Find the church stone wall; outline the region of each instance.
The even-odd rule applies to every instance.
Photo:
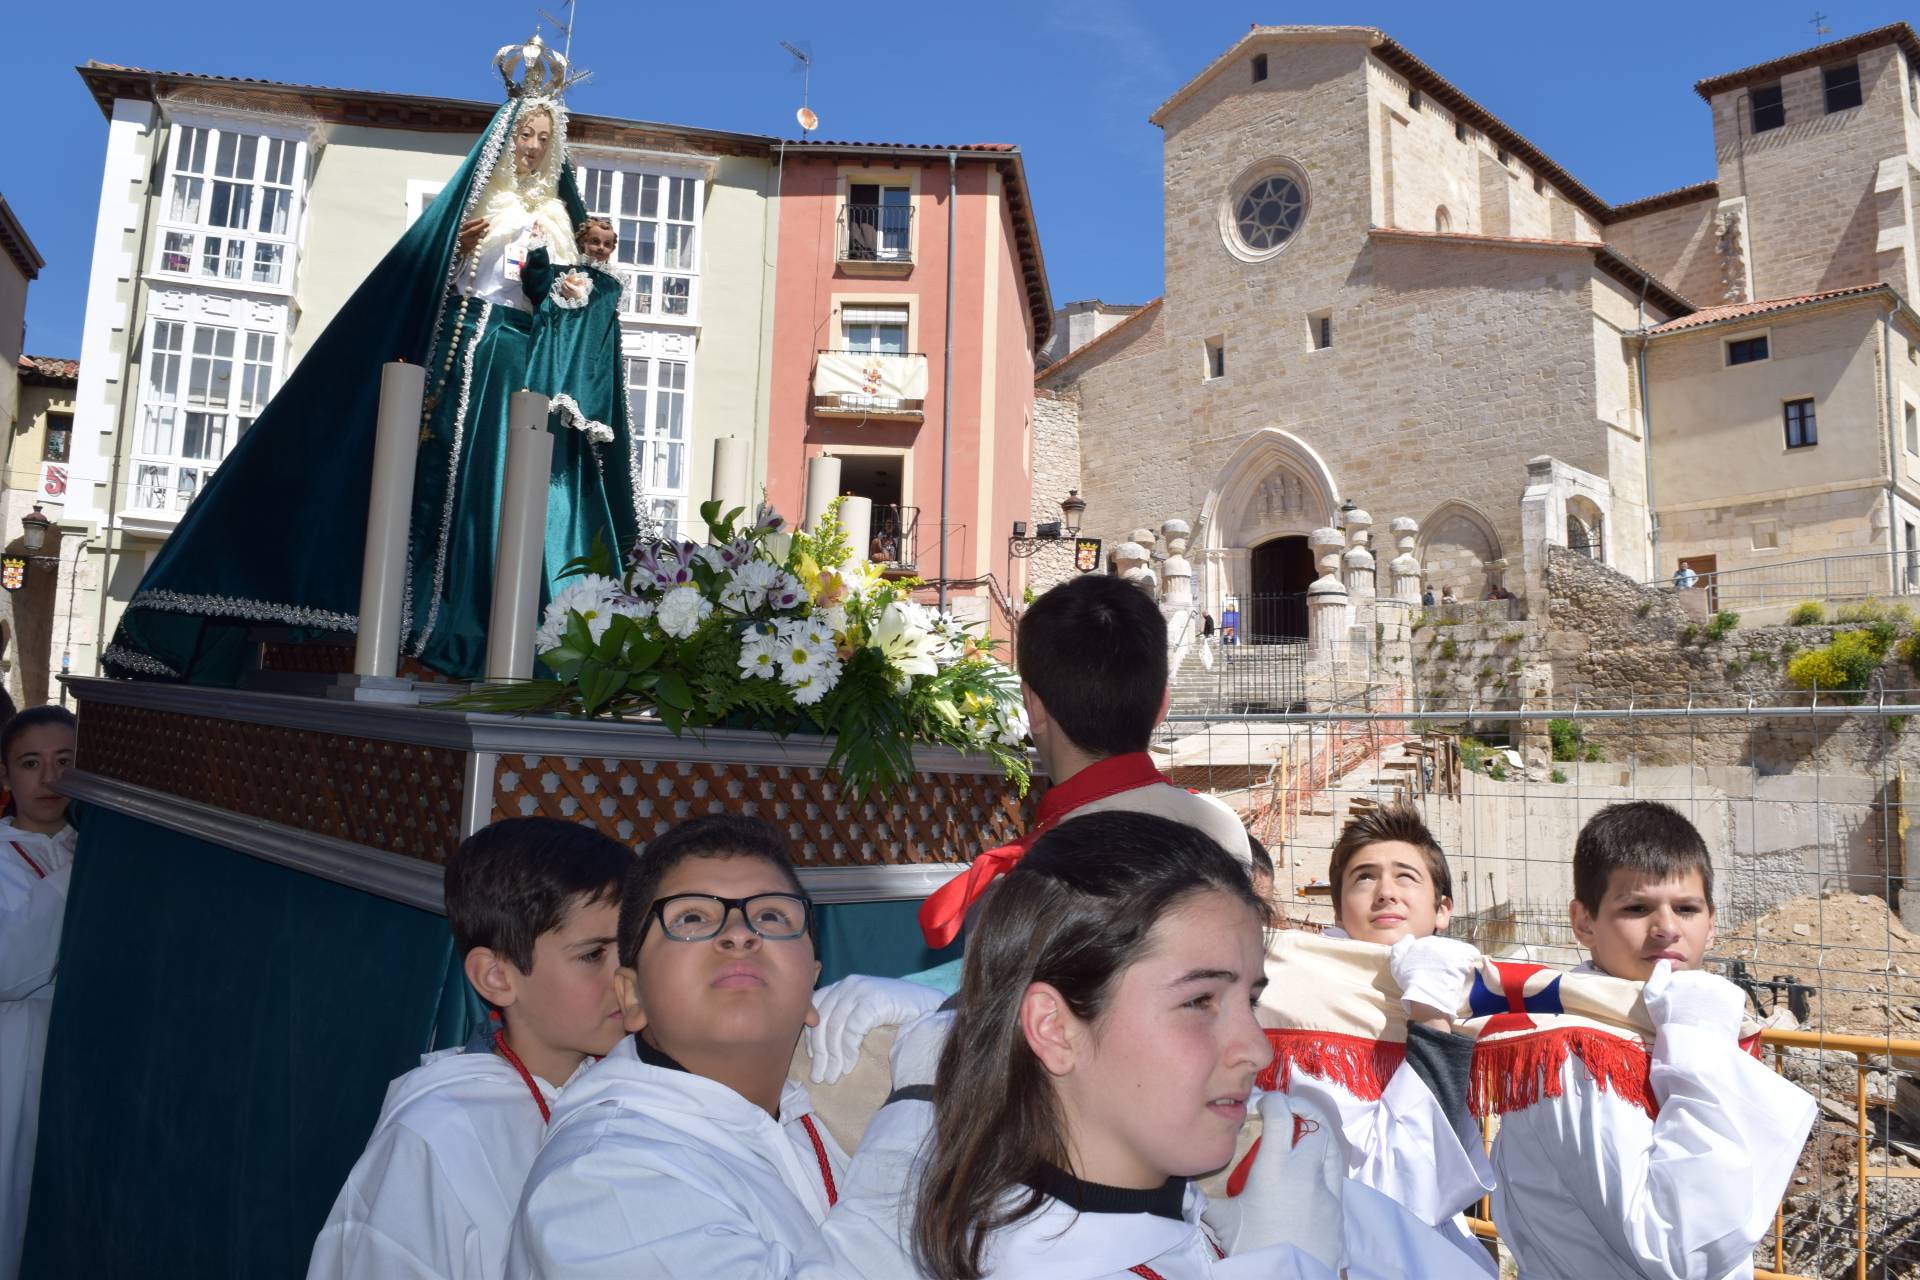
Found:
[[[1748,87],[1717,94],[1711,104],[1721,196],[1748,196],[1755,297],[1777,298],[1843,287],[1880,278],[1886,265],[1875,254],[1882,227],[1875,189],[1879,162],[1893,156],[1913,162],[1908,142],[1906,77],[1898,49],[1890,44],[1858,55],[1864,105],[1834,114],[1825,113],[1821,67],[1787,73],[1781,78],[1786,124],[1754,136],[1746,119]],[[1900,210],[1899,225],[1911,229],[1911,211]],[[1892,282],[1908,289],[1904,265]]]
[[[1360,46],[1332,41],[1291,48],[1262,86],[1230,73],[1216,77],[1165,119],[1167,302],[1150,327],[1046,385],[1078,393],[1082,414],[1082,466],[1092,531],[1110,539],[1138,526],[1198,516],[1225,463],[1256,430],[1276,426],[1299,437],[1325,460],[1339,498],[1352,497],[1384,520],[1402,513],[1421,519],[1451,498],[1470,502],[1492,518],[1503,555],[1517,549],[1524,458],[1549,452],[1578,467],[1606,474],[1609,449],[1596,415],[1595,270],[1583,251],[1371,240],[1369,176],[1379,162],[1368,112],[1380,104]],[[1238,175],[1269,154],[1303,169],[1312,194],[1305,222],[1281,254],[1262,262],[1245,262],[1223,243],[1220,212]],[[1206,379],[1205,348],[1214,339],[1225,344],[1225,377]],[[1313,349],[1309,316],[1331,314],[1332,348]],[[1332,514],[1301,512],[1299,534]]]
[[[1607,224],[1604,235],[1605,240],[1688,300],[1700,306],[1715,305],[1727,300],[1723,296],[1722,267],[1714,225],[1719,205],[1716,197],[1709,195],[1690,203]]]
[[[1061,518],[1058,503],[1070,490],[1081,490],[1079,404],[1070,396],[1040,390],[1036,391],[1033,404],[1032,489],[1032,513],[1027,517],[1031,526],[1041,521]],[[1028,586],[1037,595],[1075,575],[1070,555],[1050,548],[1029,562]]]

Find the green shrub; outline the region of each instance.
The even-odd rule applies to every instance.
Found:
[[[1550,782],[1557,784],[1563,784],[1567,782],[1567,775],[1561,770],[1555,769],[1550,772],[1549,777]]]
[[[1502,761],[1495,759],[1489,762],[1486,775],[1491,779],[1498,781],[1506,780],[1507,776],[1506,770]]]
[[[1498,642],[1503,645],[1509,645],[1518,643],[1523,637],[1522,633],[1518,632],[1510,632],[1500,636]]]
[[[1825,622],[1826,614],[1825,607],[1820,601],[1803,601],[1793,608],[1787,619],[1788,625],[1795,626],[1819,625]]]
[[[1847,702],[1856,703],[1891,649],[1890,620],[1883,617],[1866,628],[1841,633],[1828,645],[1802,652],[1788,664],[1788,679],[1798,687],[1819,692],[1836,692]]]
[[[1639,604],[1636,608],[1635,613],[1636,617],[1645,619],[1651,611],[1653,602],[1647,601]]]
[[[1882,622],[1892,622],[1898,629],[1907,629],[1913,624],[1913,614],[1909,606],[1901,602],[1889,604],[1875,597],[1837,607],[1832,618],[1836,624],[1870,624]]]
[[[1907,666],[1916,676],[1920,678],[1920,634],[1910,634],[1900,641],[1895,650],[1895,656]]]
[[[1440,647],[1439,655],[1442,660],[1453,660],[1458,654],[1459,650],[1458,643],[1449,636]]]
[[[1463,736],[1459,743],[1463,767],[1469,770],[1479,771],[1491,752],[1491,747],[1472,736]]]
[[[1483,665],[1477,674],[1477,678],[1482,680],[1486,679],[1494,674],[1494,670],[1491,665]]]
[[[1426,613],[1423,611],[1415,617],[1410,625],[1410,632],[1417,632],[1427,625],[1428,620]]]
[[[1583,738],[1575,724],[1571,719],[1555,718],[1548,721],[1548,730],[1551,746],[1551,757],[1554,762],[1570,762],[1578,760]]]
[[[1586,762],[1599,762],[1604,760],[1597,743],[1587,742],[1581,758]]]
[[[1730,611],[1719,611],[1713,615],[1705,630],[1705,639],[1711,642],[1718,642],[1738,626],[1740,614]]]
[[[1888,734],[1898,737],[1902,732],[1907,718],[1903,716],[1891,716],[1886,719]]]
[[[1680,633],[1680,639],[1683,644],[1690,644],[1700,635],[1700,628],[1694,624],[1690,623],[1683,627]]]
[[[1727,664],[1724,672],[1729,679],[1737,679],[1742,675],[1745,669],[1745,664],[1739,660],[1735,660]]]
[[[1799,648],[1798,641],[1790,637],[1783,640],[1778,653],[1779,661],[1789,661]]]

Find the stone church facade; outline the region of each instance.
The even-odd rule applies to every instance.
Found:
[[[1528,460],[1555,459],[1552,542],[1585,551],[1639,581],[1671,574],[1682,559],[1722,573],[1783,558],[1881,552],[1886,589],[1903,589],[1903,552],[1920,558],[1920,428],[1907,426],[1920,400],[1920,318],[1914,315],[1916,166],[1920,164],[1920,42],[1903,23],[1698,83],[1713,118],[1716,180],[1623,205],[1611,205],[1381,31],[1351,27],[1256,27],[1154,112],[1164,138],[1165,294],[1039,372],[1036,384],[1071,421],[1052,432],[1076,451],[1089,531],[1114,542],[1173,518],[1192,522],[1196,597],[1216,614],[1227,598],[1303,594],[1317,573],[1307,539],[1354,501],[1378,522],[1412,516],[1426,585],[1474,600],[1503,583],[1517,593]]]

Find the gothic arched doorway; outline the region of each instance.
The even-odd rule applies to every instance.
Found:
[[[1313,558],[1307,537],[1298,535],[1273,538],[1254,547],[1251,554],[1251,595],[1242,607],[1244,642],[1254,644],[1295,641],[1307,637],[1307,591],[1315,576]]]

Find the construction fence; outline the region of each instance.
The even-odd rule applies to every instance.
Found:
[[[1776,1232],[1755,1254],[1759,1276],[1920,1278],[1920,927],[1920,885],[1908,893],[1908,866],[1920,857],[1907,794],[1920,780],[1920,692],[1890,691],[1853,706],[1794,691],[1742,706],[1577,705],[1463,709],[1414,706],[1358,688],[1349,704],[1324,713],[1171,715],[1156,736],[1155,751],[1176,783],[1215,793],[1236,807],[1274,859],[1278,904],[1291,927],[1319,928],[1333,920],[1327,860],[1337,832],[1353,813],[1397,801],[1417,808],[1449,856],[1455,908],[1450,932],[1501,958],[1568,966],[1582,959],[1568,920],[1573,845],[1580,826],[1604,805],[1631,799],[1673,804],[1700,829],[1714,860],[1717,928],[1708,966],[1742,986],[1757,1017],[1789,1012],[1799,1029],[1767,1032],[1765,1060],[1816,1096],[1820,1114],[1777,1218]]]

